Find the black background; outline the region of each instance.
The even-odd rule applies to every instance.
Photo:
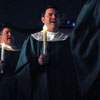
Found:
[[[58,6],[59,6],[59,7],[63,14],[62,19],[63,27],[63,31],[64,29],[65,33],[69,33],[69,30],[67,26],[66,28],[66,20],[70,20],[71,22],[75,22],[78,15],[82,7],[86,0],[0,0],[0,26],[3,23],[8,23],[12,25],[13,26],[17,27],[15,31],[14,32],[16,38],[15,40],[15,44],[20,48],[23,42],[30,33],[33,33],[37,31],[41,30],[41,29],[43,25],[40,19],[41,15],[40,17],[40,13],[42,9],[42,8],[49,4],[54,4]],[[27,33],[28,34],[23,34],[23,33]]]
[[[42,23],[41,25],[40,14],[40,12],[42,8],[46,5],[50,4],[51,3],[56,5],[59,6],[59,7],[64,15],[63,16],[64,21],[66,19],[70,19],[71,21],[76,20],[77,16],[80,11],[81,8],[85,1],[86,0],[0,0],[0,23],[6,22],[22,28],[32,28],[41,27]]]

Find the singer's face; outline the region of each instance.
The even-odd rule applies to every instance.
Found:
[[[9,28],[5,28],[2,30],[1,37],[2,37],[1,41],[8,45],[9,45],[13,44],[14,38],[13,34],[12,36],[12,32]]]
[[[60,16],[58,12],[54,9],[52,8],[48,8],[45,12],[45,16],[41,18],[42,22],[47,26],[48,30],[48,31],[55,32],[53,31],[58,31],[58,28],[60,24]]]

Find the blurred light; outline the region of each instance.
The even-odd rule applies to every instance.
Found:
[[[70,24],[70,20],[67,20],[67,24]]]
[[[75,22],[74,23],[73,21],[72,26],[75,27]]]

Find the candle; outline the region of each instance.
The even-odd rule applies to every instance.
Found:
[[[5,49],[8,50],[12,50],[12,48],[8,45],[7,45],[4,43],[0,43],[1,47],[1,61],[4,61],[4,57]],[[3,74],[4,72],[3,65],[0,69],[0,73]]]
[[[5,44],[3,42],[2,44],[1,47],[2,45],[1,52],[1,60],[4,60],[4,54]]]
[[[4,55],[5,49],[8,50],[12,50],[11,46],[7,45],[4,43],[0,43],[1,47],[1,60],[4,60]]]
[[[47,53],[46,52],[47,46],[47,27],[48,26],[44,25],[43,30],[43,54]]]

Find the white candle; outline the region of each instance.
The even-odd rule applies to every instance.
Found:
[[[44,25],[43,30],[43,54],[47,53],[46,52],[47,46],[47,27],[48,26]]]
[[[1,52],[1,60],[4,60],[4,54],[5,44],[3,42],[2,44],[1,47],[2,45]]]
[[[7,50],[12,50],[11,46],[8,45],[4,43],[0,43],[1,47],[1,60],[5,60],[4,59],[5,48]]]

